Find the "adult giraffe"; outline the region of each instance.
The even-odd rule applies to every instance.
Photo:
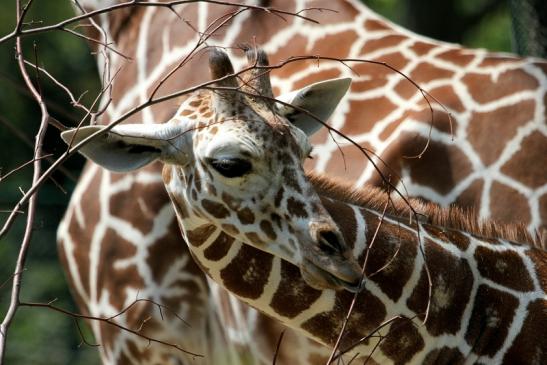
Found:
[[[420,94],[405,81],[381,67],[362,64],[353,66],[358,73],[348,97],[332,120],[332,124],[366,146],[376,149],[394,169],[402,172],[410,192],[446,205],[452,202],[478,207],[481,216],[510,220],[517,218],[534,230],[546,222],[545,169],[529,169],[524,161],[544,159],[545,154],[545,63],[537,60],[523,60],[436,42],[412,34],[379,17],[356,1],[325,2],[312,5],[337,9],[337,13],[311,11],[307,14],[321,22],[317,25],[293,18],[281,19],[259,11],[245,12],[231,22],[213,42],[227,46],[256,39],[277,62],[290,56],[306,54],[361,58],[386,61],[409,75],[444,103],[454,114],[455,141],[451,139],[444,114],[437,111],[428,152],[420,159],[401,159],[400,155],[412,155],[420,152],[428,135],[429,111]],[[162,321],[158,311],[150,306],[137,306],[122,319],[128,326],[137,327],[145,317],[153,316],[145,328],[165,340],[180,343],[181,334],[194,333],[184,346],[202,353],[204,327],[217,325],[214,318],[206,318],[211,298],[229,312],[217,313],[231,343],[241,343],[259,361],[270,362],[279,330],[267,319],[238,305],[235,300],[214,287],[208,292],[207,283],[180,243],[178,230],[156,166],[128,176],[113,175],[88,164],[74,194],[59,233],[61,258],[65,264],[76,299],[84,312],[106,316],[116,313],[137,297],[153,299],[175,309],[194,325],[189,329],[177,321]],[[167,9],[134,8],[105,16],[101,20],[120,51],[136,60],[118,75],[113,94],[114,100],[103,123],[107,123],[144,100],[153,87],[197,42],[197,34]],[[104,363],[151,362],[153,357],[178,356],[177,352],[163,351],[94,322],[91,327],[102,346],[100,350]],[[316,150],[313,167],[355,181],[359,186],[368,180],[379,183],[372,170],[352,148],[342,146],[349,164],[346,171],[334,143],[324,134],[315,139]],[[277,92],[287,92],[324,77],[355,76],[340,64],[301,62],[274,72],[272,81]],[[177,10],[200,31],[211,21],[233,9],[194,3]],[[195,60],[175,74],[161,89],[166,92],[206,80],[208,74],[200,60]],[[147,109],[132,120],[148,123],[163,121],[170,117],[174,107],[161,105]],[[271,6],[291,10],[309,8],[306,2],[271,1]],[[314,362],[313,356],[301,349],[298,363]],[[114,68],[123,61],[114,55]],[[252,332],[256,326],[260,326],[262,335]],[[93,1],[85,1],[87,8],[96,6]],[[300,349],[313,345],[304,341]],[[490,138],[493,130],[498,138]],[[505,202],[511,209],[502,209]]]
[[[494,364],[541,364],[547,355],[547,339],[538,335],[547,323],[547,251],[529,246],[533,238],[521,227],[496,225],[489,222],[479,223],[460,210],[441,210],[437,207],[396,199],[389,204],[386,193],[368,187],[356,192],[354,188],[319,177],[309,180],[302,166],[312,150],[304,131],[315,131],[302,116],[278,107],[269,100],[241,95],[236,77],[225,77],[234,72],[226,54],[215,50],[211,55],[212,74],[222,89],[193,93],[167,123],[159,125],[120,125],[89,142],[79,151],[101,166],[119,172],[131,171],[157,160],[164,162],[163,180],[176,212],[183,235],[193,256],[208,275],[246,302],[283,323],[330,347],[335,345],[351,303],[353,291],[358,294],[339,346],[364,360],[369,357],[382,363],[419,364],[489,363]],[[323,83],[320,105],[329,110],[347,88],[346,79]],[[251,74],[242,87],[244,91],[271,96],[268,76]],[[81,141],[105,126],[91,126],[61,134],[66,143]],[[316,113],[316,88],[294,99]],[[415,223],[407,217],[411,205],[431,223]],[[362,274],[357,259],[366,269],[366,279],[361,283]],[[508,240],[522,240],[529,245],[517,244]]]

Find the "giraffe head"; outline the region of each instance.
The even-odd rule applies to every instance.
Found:
[[[304,172],[303,163],[312,150],[307,137],[321,126],[310,114],[322,120],[327,119],[349,87],[350,79],[336,79],[314,84],[279,98],[296,108],[274,102],[268,73],[263,69],[258,68],[248,72],[241,85],[236,78],[230,60],[224,52],[215,49],[210,56],[210,68],[213,77],[219,80],[213,89],[200,91],[186,100],[177,113],[168,123],[157,125],[120,125],[85,144],[79,152],[107,169],[120,172],[133,170],[158,159],[165,164],[163,175],[166,188],[175,206],[180,223],[190,244],[197,231],[207,236],[207,229],[195,229],[201,227],[217,227],[229,236],[280,257],[298,266],[307,282],[313,287],[358,290],[362,272],[337,226],[324,207]],[[92,126],[62,133],[63,140],[78,142],[101,130],[104,126]],[[246,51],[249,62],[267,66],[266,54],[255,49]]]

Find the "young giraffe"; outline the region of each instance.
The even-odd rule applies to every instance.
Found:
[[[345,76],[355,77],[352,89],[332,120],[333,125],[359,142],[374,149],[395,169],[403,172],[410,193],[447,205],[453,202],[466,206],[477,206],[481,216],[510,221],[516,219],[526,221],[532,230],[545,225],[545,184],[547,179],[542,169],[529,169],[526,161],[541,161],[545,155],[545,62],[492,54],[482,50],[471,50],[417,36],[379,17],[357,1],[256,1],[255,3],[290,11],[314,7],[332,8],[338,12],[309,12],[319,25],[287,17],[286,21],[259,11],[243,13],[227,25],[213,43],[229,46],[255,39],[278,61],[294,55],[309,54],[386,61],[411,76],[453,111],[455,139],[450,138],[444,113],[436,113],[430,148],[421,159],[401,159],[402,154],[413,155],[420,151],[429,133],[429,109],[417,91],[379,67],[365,64],[353,65],[360,75],[356,76],[341,64],[305,62],[274,71],[273,84],[278,91],[287,92],[320,79]],[[59,252],[76,299],[82,311],[98,316],[110,316],[117,313],[137,297],[153,299],[172,308],[193,325],[189,328],[177,321],[164,321],[154,307],[137,306],[125,316],[118,317],[127,327],[138,328],[144,318],[152,317],[145,329],[154,328],[153,335],[169,342],[177,342],[179,338],[196,338],[184,346],[201,352],[206,332],[218,333],[205,327],[227,329],[227,341],[248,347],[253,356],[265,363],[270,363],[280,331],[271,321],[244,306],[215,286],[209,286],[184,247],[180,245],[178,229],[156,165],[127,176],[113,175],[89,164],[71,200],[71,204],[59,229]],[[198,36],[190,27],[180,26],[180,19],[167,9],[149,8],[133,8],[102,15],[100,20],[120,51],[136,60],[119,73],[114,86],[113,101],[106,117],[100,122],[106,124],[147,98],[147,94],[159,81],[194,45]],[[179,353],[127,336],[108,326],[96,322],[91,325],[105,363],[137,363],[167,356],[179,359]],[[342,144],[348,164],[347,170],[334,142],[323,132],[316,135],[314,159],[308,162],[309,166],[362,184],[366,181],[377,183],[373,171],[353,149]],[[176,9],[202,33],[211,20],[219,18],[234,9],[202,3],[186,5]],[[204,64],[198,59],[179,71],[164,87],[166,93],[203,81],[207,74]],[[305,363],[317,349],[309,349],[310,355],[291,361],[291,355],[306,353],[311,345],[300,337],[290,339],[286,334],[280,358],[289,363]],[[171,108],[161,105],[147,109],[133,120],[153,123],[170,118]],[[102,6],[103,2],[87,0],[83,3],[89,8]],[[116,70],[124,61],[113,54],[112,67]],[[291,351],[288,345],[296,342],[300,352]],[[283,358],[285,348],[289,357]]]
[[[302,166],[311,149],[303,130],[312,131],[316,129],[311,120],[291,120],[295,113],[281,114],[271,99],[252,98],[233,91],[240,87],[234,78],[227,78],[219,85],[223,90],[202,92],[190,97],[172,120],[162,125],[125,125],[115,127],[101,137],[93,139],[79,151],[105,168],[120,172],[136,169],[156,160],[164,161],[163,178],[185,239],[193,256],[209,276],[243,301],[327,346],[334,346],[355,291],[358,298],[339,346],[355,355],[370,356],[377,362],[402,364],[505,363],[540,364],[547,355],[547,339],[539,335],[547,324],[547,251],[509,241],[534,242],[524,229],[476,223],[460,211],[444,211],[434,206],[422,205],[417,210],[432,222],[414,225],[401,217],[409,211],[402,200],[392,202],[385,217],[381,210],[382,192],[374,188],[354,194],[349,186],[318,177],[308,179]],[[213,78],[222,78],[234,72],[227,54],[215,50],[210,57]],[[252,75],[243,90],[267,96],[272,95],[268,74]],[[81,141],[105,127],[96,126],[62,133],[66,143]],[[341,89],[348,88],[336,80],[332,89],[323,88],[320,96],[325,104],[338,103]],[[306,97],[314,98],[317,91],[312,89],[294,99],[307,106]],[[426,263],[431,276],[432,291],[429,299]],[[355,257],[366,269],[364,283]],[[441,223],[473,232],[441,227]],[[377,330],[383,322],[398,318]]]

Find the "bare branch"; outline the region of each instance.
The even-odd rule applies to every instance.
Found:
[[[157,343],[165,346],[170,347],[187,354],[196,357],[203,357],[203,355],[184,349],[180,345],[171,343],[151,337],[139,332],[140,329],[135,330],[120,324],[113,320],[116,316],[106,318],[80,314],[72,312],[56,306],[50,303],[43,303],[21,302],[19,306],[34,307],[38,307],[47,308],[71,317],[75,319],[82,319],[102,322],[139,337],[146,340],[151,343]],[[153,303],[158,305],[157,303]]]
[[[13,134],[28,147],[33,149],[34,146],[30,139],[21,131],[13,126],[6,118],[0,115],[0,124],[2,124]],[[71,181],[76,182],[78,178],[68,170],[61,165],[58,170]],[[54,125],[58,130],[63,130],[68,129],[53,118],[52,118],[50,114],[49,124]],[[55,160],[49,154],[46,159],[49,163],[53,163]],[[52,122],[55,120],[57,122]]]
[[[380,217],[379,218],[379,222],[374,233],[369,245],[367,246],[364,260],[361,271],[361,277],[360,281],[359,288],[356,293],[354,293],[352,300],[348,309],[348,311],[343,323],[337,339],[327,362],[327,365],[332,363],[334,361],[337,350],[344,335],[348,323],[354,308],[356,302],[360,292],[361,292],[360,288],[364,286],[366,278],[366,269],[369,257],[370,251],[376,240],[379,231],[384,219],[389,202],[389,192],[386,192],[387,196],[387,200]]]
[[[34,158],[18,166],[10,171],[6,174],[4,175],[0,175],[0,183],[4,181],[6,179],[11,175],[19,171],[25,167],[33,163],[37,160],[36,158]],[[39,157],[38,159],[42,159],[48,158],[49,157],[54,155],[50,154],[47,154],[49,155],[44,155]]]
[[[9,329],[19,305],[19,298],[22,280],[22,275],[33,230],[37,198],[37,189],[29,198],[29,202],[27,212],[27,219],[24,236],[22,241],[13,275],[12,288],[10,303],[8,310],[0,326],[0,362],[3,362],[5,354],[6,341]],[[41,170],[42,146],[48,124],[49,117],[46,105],[41,94],[32,83],[24,65],[24,57],[22,49],[21,38],[17,36],[16,41],[16,48],[18,64],[20,72],[27,86],[40,106],[41,116],[40,126],[35,140],[34,161],[34,170],[32,182],[35,186],[40,178]],[[22,10],[20,0],[16,0],[16,10],[18,26],[22,23],[25,14],[31,4],[32,0],[30,0]]]
[[[0,44],[17,37],[23,37],[28,35],[48,32],[56,30],[65,30],[68,25],[102,14],[129,7],[160,7],[167,8],[173,11],[174,6],[200,2],[205,2],[218,5],[252,9],[274,14],[291,16],[300,18],[313,23],[318,23],[317,21],[309,17],[302,15],[301,12],[294,13],[278,9],[259,6],[257,5],[232,3],[228,1],[210,0],[180,0],[164,2],[148,2],[137,0],[132,0],[125,2],[109,6],[79,15],[51,25],[24,30],[22,29],[24,17],[26,10],[22,15],[13,31],[0,39]],[[320,9],[318,8],[311,8],[314,10]]]
[[[276,348],[272,362],[272,365],[276,365],[277,359],[280,349],[281,345],[285,332],[286,331],[282,331],[278,339],[276,346]]]

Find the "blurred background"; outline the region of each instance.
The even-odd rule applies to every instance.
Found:
[[[364,0],[366,5],[400,25],[433,38],[496,51],[514,51],[523,54],[545,55],[546,40],[544,27],[547,22],[547,1],[535,0]],[[7,213],[29,187],[32,173],[30,166],[3,180],[1,176],[32,158],[34,137],[39,121],[39,109],[28,93],[17,69],[13,41],[0,45],[0,224],[7,218]],[[22,289],[22,300],[33,302],[46,302],[56,299],[56,304],[69,310],[77,311],[68,291],[66,282],[58,263],[55,239],[56,229],[84,161],[77,155],[64,164],[64,170],[57,173],[41,188],[34,231]],[[97,364],[99,359],[95,348],[80,344],[81,338],[72,319],[46,309],[23,307],[18,311],[9,333],[6,364]],[[24,38],[24,47],[27,60],[34,61],[34,46],[39,56],[38,63],[65,84],[88,105],[99,90],[99,80],[93,57],[84,41],[62,32],[51,32],[40,36]],[[0,241],[0,314],[3,319],[9,303],[11,284],[10,280],[22,237],[25,219],[19,218],[9,234]],[[70,106],[70,101],[60,89],[46,80],[42,80],[41,87],[52,115],[66,125],[75,125],[83,115]],[[26,18],[50,24],[72,16],[70,1],[58,0],[52,1],[36,0]],[[15,0],[2,0],[0,4],[0,37],[11,32],[15,25]],[[56,130],[50,126],[45,145],[45,152],[58,155],[63,149]],[[86,339],[92,343],[92,336],[82,323]]]

